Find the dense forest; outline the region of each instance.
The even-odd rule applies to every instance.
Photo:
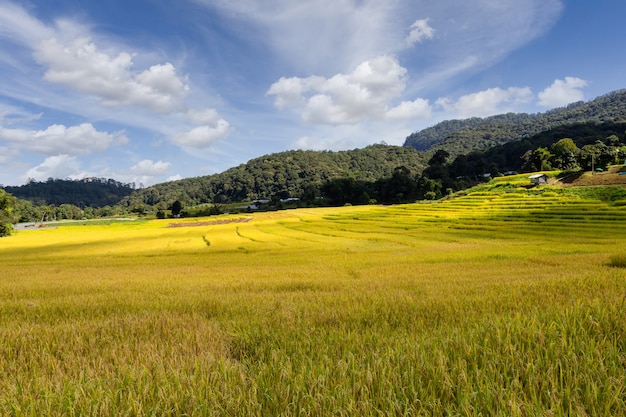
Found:
[[[423,154],[410,148],[378,144],[355,150],[335,152],[325,151],[306,151],[300,150],[283,152],[260,157],[219,174],[164,183],[136,191],[120,202],[124,206],[137,209],[141,204],[167,210],[176,200],[187,206],[208,203],[221,204],[259,199],[270,199],[275,196],[300,198],[304,196],[319,196],[323,185],[328,181],[335,178],[350,178],[356,181],[367,181],[372,182],[392,175],[396,167],[403,166],[412,172],[420,172],[426,165]]]
[[[77,180],[49,178],[46,182],[31,181],[21,186],[8,186],[3,189],[14,196],[28,201],[37,206],[50,205],[72,204],[81,208],[89,207],[96,208],[117,204],[122,198],[131,194],[134,190],[134,185],[121,183],[112,179],[98,178],[88,178]]]
[[[412,134],[406,138],[404,145],[422,151],[444,149],[452,156],[469,153],[474,150],[483,149],[509,142],[517,141],[529,138],[537,134],[566,125],[590,123],[626,122],[626,90],[620,90],[600,97],[590,102],[579,102],[571,104],[563,108],[554,109],[544,113],[532,114],[520,114],[510,113],[483,118],[471,118],[463,120],[451,120],[442,122],[434,126]]]

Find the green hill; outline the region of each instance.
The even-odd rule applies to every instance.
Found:
[[[122,183],[112,179],[98,178],[86,178],[78,180],[49,179],[44,182],[33,181],[21,186],[10,186],[4,187],[5,191],[18,198],[26,200],[35,205],[51,205],[72,204],[80,208],[89,207],[97,208],[117,204],[122,198],[132,194],[135,185]]]
[[[257,158],[219,174],[185,179],[159,184],[136,191],[122,201],[122,205],[131,206],[142,204],[166,208],[177,200],[186,205],[192,205],[208,203],[226,203],[259,199],[268,199],[278,194],[284,197],[299,197],[308,192],[316,193],[324,183],[331,179],[342,177],[348,177],[360,181],[375,181],[383,177],[390,177],[396,167],[404,166],[414,173],[420,173],[426,165],[423,154],[411,148],[378,144],[361,149],[337,152],[296,150],[267,155]]]
[[[404,145],[422,151],[434,149],[444,149],[453,156],[469,152],[473,150],[489,148],[496,145],[514,141],[518,141],[560,126],[584,123],[626,122],[626,88],[597,98],[588,102],[579,102],[543,113],[533,114],[520,113],[522,114],[509,113],[483,118],[473,118],[462,120],[449,120],[412,134],[406,138]]]

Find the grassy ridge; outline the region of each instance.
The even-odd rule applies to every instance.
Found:
[[[622,208],[599,200],[511,188],[475,192],[448,202],[386,207],[352,207],[255,214],[252,220],[227,223],[168,228],[169,221],[97,225],[24,232],[0,241],[0,261],[4,267],[0,284],[0,415],[215,415],[575,415],[626,415],[626,272],[619,263],[625,253],[626,214]]]

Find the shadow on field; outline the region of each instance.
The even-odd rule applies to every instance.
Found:
[[[576,172],[569,173],[563,177],[559,179],[560,182],[566,184],[570,184],[574,182],[580,178],[580,177],[586,172],[581,170]]]

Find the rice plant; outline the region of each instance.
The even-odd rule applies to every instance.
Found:
[[[503,192],[480,192],[444,202],[412,205],[326,208],[255,214],[245,223],[234,216],[195,220],[162,220],[78,226],[18,233],[0,242],[0,414],[10,416],[63,415],[317,416],[324,415],[626,415],[626,325],[624,305],[626,282],[623,235],[626,230],[626,215],[611,203],[564,195],[548,196]]]

